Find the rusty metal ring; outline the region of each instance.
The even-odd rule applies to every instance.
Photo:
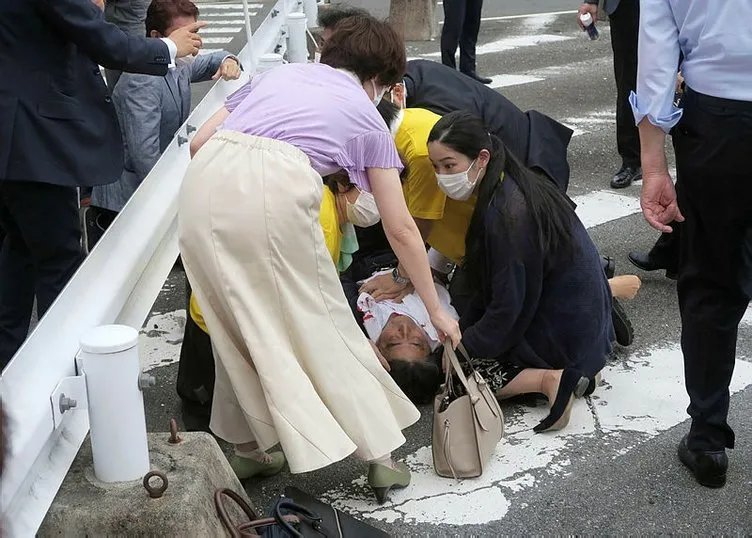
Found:
[[[163,495],[166,490],[168,486],[168,481],[167,477],[163,472],[157,471],[149,471],[144,477],[143,481],[143,485],[146,490],[151,498],[159,498]],[[162,483],[160,487],[155,487],[150,484],[150,478],[157,477],[161,479]]]

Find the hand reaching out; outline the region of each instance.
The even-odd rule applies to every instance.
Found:
[[[227,81],[230,80],[236,80],[240,77],[241,69],[238,60],[233,57],[228,57],[223,61],[215,74],[213,75],[212,80],[216,80],[220,78]]]

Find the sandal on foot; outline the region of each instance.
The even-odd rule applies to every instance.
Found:
[[[256,476],[269,477],[278,474],[283,468],[286,461],[282,451],[268,453],[264,461],[259,461],[255,459],[234,455],[230,460],[230,466],[240,480],[248,479]]]

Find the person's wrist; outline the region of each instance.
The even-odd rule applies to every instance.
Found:
[[[395,267],[392,272],[392,277],[395,283],[405,286],[410,283],[409,277],[404,276],[399,272],[399,267]]]

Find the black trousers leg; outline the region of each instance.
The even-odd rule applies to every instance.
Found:
[[[456,70],[456,62],[455,55],[462,35],[465,19],[467,0],[445,0],[443,5],[444,11],[444,23],[441,36],[441,41],[442,63]]]
[[[676,130],[675,140],[680,207],[686,220],[682,228],[678,293],[682,322],[681,342],[684,355],[686,386],[690,399],[689,414],[693,418],[688,442],[691,450],[716,450],[734,447],[734,433],[727,423],[729,403],[729,385],[734,368],[738,325],[749,303],[750,293],[749,268],[744,258],[745,244],[752,235],[752,173],[747,165],[747,156],[752,145],[752,111],[726,109],[710,104],[691,93],[686,96],[683,118]]]
[[[66,284],[83,259],[80,244],[80,229],[78,213],[78,194],[76,188],[29,182],[0,181],[0,226],[6,235],[0,256],[0,369],[6,365],[23,342],[28,331],[35,295],[37,300],[37,309],[39,317],[43,315]]]
[[[661,234],[649,253],[650,258],[657,260],[671,272],[678,272],[679,258],[683,223],[673,222],[671,226],[674,232]]]
[[[615,78],[617,90],[616,118],[617,132],[617,148],[624,165],[632,166],[640,164],[640,148],[638,131],[628,99],[631,92],[636,90],[637,67],[637,53],[639,26],[639,0],[622,0],[615,12],[610,15],[611,41],[612,46]]]
[[[460,51],[460,61],[459,68],[461,72],[468,74],[472,74],[476,72],[476,47],[481,23],[483,0],[466,0],[465,17],[460,37],[459,45]]]

